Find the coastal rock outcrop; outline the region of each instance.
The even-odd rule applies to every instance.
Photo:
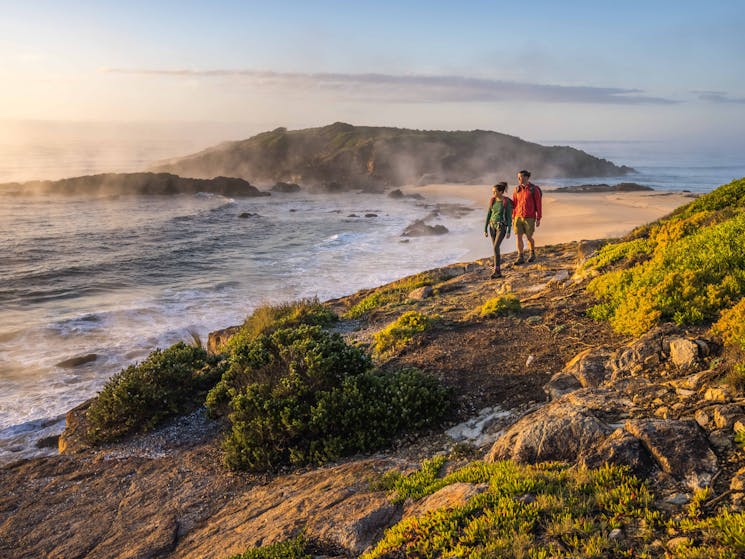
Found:
[[[718,471],[717,458],[699,427],[693,420],[679,421],[655,419],[629,419],[623,427],[641,442],[663,471],[684,482],[692,490],[708,487],[714,474]]]
[[[556,192],[581,192],[585,193],[612,192],[628,192],[651,191],[655,190],[651,187],[632,182],[622,182],[614,185],[604,184],[606,183],[594,184],[587,184],[568,186],[556,188]]]
[[[217,354],[221,352],[224,345],[240,328],[240,326],[233,326],[211,332],[208,334],[207,351],[212,354]]]
[[[743,411],[741,406],[727,402],[728,395],[715,393],[711,387],[703,388],[702,358],[708,354],[714,342],[686,337],[674,325],[663,325],[614,351],[605,347],[593,348],[580,352],[543,387],[552,402],[519,420],[496,441],[487,456],[488,460],[510,458],[518,461],[567,460],[594,467],[606,461],[628,465],[641,476],[655,469],[671,476],[691,490],[707,487],[720,467],[712,447],[719,447],[731,440],[731,430]],[[684,412],[692,398],[698,397],[705,401],[720,402],[696,410],[695,420]]]
[[[440,224],[432,225],[427,224],[424,220],[416,220],[405,228],[402,234],[403,237],[416,237],[423,236],[440,235],[448,233],[450,231],[446,227]]]
[[[76,177],[53,181],[34,181],[22,183],[0,184],[4,191],[16,194],[28,194],[92,196],[135,195],[168,195],[206,193],[227,196],[239,196],[246,197],[269,196],[269,193],[260,191],[246,180],[239,178],[220,176],[212,178],[188,178],[168,173],[108,173],[102,174]]]
[[[65,417],[66,427],[64,431],[58,438],[58,450],[60,454],[75,454],[90,449],[90,445],[86,439],[86,433],[88,426],[86,419],[86,414],[92,401],[91,399],[86,401],[67,412]]]
[[[494,444],[486,457],[487,461],[510,459],[520,462],[530,463],[555,460],[572,461],[583,452],[590,450],[614,430],[612,425],[628,414],[633,405],[630,401],[618,398],[617,394],[609,390],[595,389],[583,389],[570,393],[524,417],[511,426]]]

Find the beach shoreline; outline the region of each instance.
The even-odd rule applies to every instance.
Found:
[[[594,240],[622,237],[636,227],[655,221],[691,201],[691,194],[682,192],[650,191],[587,193],[562,192],[543,188],[543,219],[535,234],[536,248],[582,240]],[[464,203],[474,210],[472,220],[478,223],[478,233],[483,229],[487,206],[491,195],[491,185],[432,184],[421,186],[411,186],[401,190],[407,195],[419,194],[431,201],[441,203]],[[464,247],[469,251],[465,258],[474,260],[490,256],[490,249],[480,233],[466,238]],[[510,239],[504,240],[501,253],[506,254],[515,251],[515,242],[513,234]],[[514,187],[507,189],[510,196]]]

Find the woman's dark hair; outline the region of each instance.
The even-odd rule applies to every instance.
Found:
[[[494,186],[498,191],[503,192],[504,192],[507,187],[507,183],[505,182],[500,182],[494,185]]]

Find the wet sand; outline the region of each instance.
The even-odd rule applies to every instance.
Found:
[[[541,246],[581,240],[621,237],[636,227],[658,219],[668,214],[678,207],[688,203],[693,199],[684,193],[672,193],[656,191],[596,193],[576,193],[560,192],[543,189],[543,219],[535,234],[536,246]],[[464,203],[482,212],[474,212],[474,225],[482,230],[488,204],[491,194],[491,185],[434,184],[424,186],[410,187],[404,190],[408,194],[418,193],[433,201]],[[475,235],[468,240],[469,253],[475,258],[489,255],[489,248],[482,236]],[[515,250],[514,235],[502,244],[502,253],[508,253]],[[510,196],[515,186],[510,186],[508,192]]]

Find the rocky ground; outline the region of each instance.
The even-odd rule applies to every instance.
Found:
[[[399,441],[394,449],[371,456],[359,456],[334,465],[262,477],[227,472],[220,462],[219,424],[206,419],[202,410],[177,420],[155,432],[98,449],[82,448],[68,432],[66,452],[58,456],[25,461],[0,469],[0,557],[122,557],[229,557],[250,547],[286,539],[304,529],[320,556],[356,556],[379,539],[384,529],[407,515],[450,502],[461,502],[479,488],[459,483],[419,503],[398,506],[374,483],[388,469],[407,470],[437,453],[451,455],[451,466],[466,459],[561,460],[594,466],[607,461],[628,464],[653,485],[664,509],[684,508],[696,489],[710,486],[714,490],[704,507],[727,503],[740,508],[745,491],[745,454],[733,441],[735,431],[745,429],[745,402],[720,381],[729,359],[704,331],[663,326],[638,339],[625,339],[585,315],[591,302],[576,266],[598,245],[589,242],[542,248],[537,263],[504,269],[503,279],[489,280],[488,261],[455,265],[440,271],[443,281],[411,293],[407,302],[378,309],[365,319],[341,322],[337,329],[358,343],[369,344],[373,334],[405,311],[418,310],[436,318],[435,326],[381,366],[387,367],[416,366],[435,375],[454,389],[459,406],[444,430]],[[476,310],[487,300],[510,291],[522,301],[517,315],[482,319]],[[340,314],[367,294],[363,292],[330,303]],[[68,418],[73,427],[80,410]]]

